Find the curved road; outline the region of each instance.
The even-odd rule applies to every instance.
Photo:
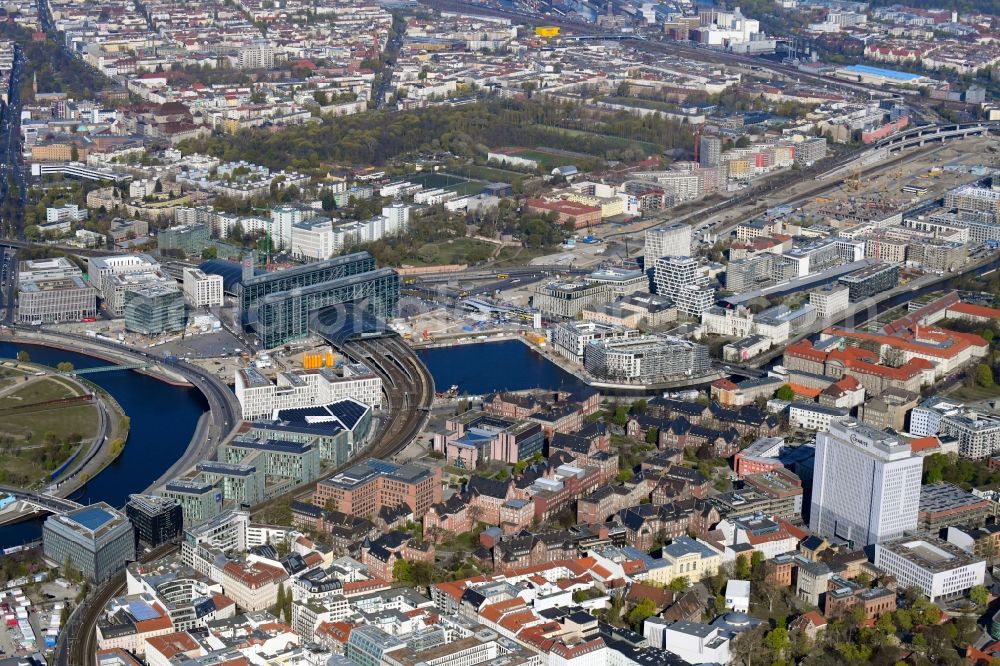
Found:
[[[65,343],[69,349],[86,354],[88,346],[98,347],[100,351],[131,361],[150,361],[161,365],[180,375],[203,393],[209,406],[209,412],[199,420],[191,441],[184,453],[157,481],[151,488],[191,467],[200,460],[214,457],[215,449],[219,442],[232,435],[242,421],[240,408],[235,396],[228,386],[211,374],[194,365],[178,360],[168,360],[143,350],[80,335],[45,331],[44,338],[52,341]],[[30,335],[21,337],[28,343],[34,342],[44,344],[41,340],[35,340]]]

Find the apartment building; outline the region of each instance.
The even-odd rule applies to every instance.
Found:
[[[441,471],[439,467],[428,467],[415,463],[402,465],[375,459],[367,459],[332,477],[318,482],[313,498],[313,503],[322,507],[332,506],[333,510],[355,516],[375,516],[382,507],[395,507],[405,503],[417,517],[422,516],[431,505],[441,501]]]

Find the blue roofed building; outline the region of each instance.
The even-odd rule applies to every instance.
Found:
[[[127,563],[135,559],[135,544],[132,526],[126,516],[106,503],[101,502],[60,515],[50,516],[43,525],[43,554],[45,559],[56,567],[63,567],[67,562],[89,580],[96,582],[105,581],[123,569]]]

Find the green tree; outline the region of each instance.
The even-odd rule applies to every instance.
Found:
[[[216,246],[211,246],[204,249],[201,254],[201,258],[204,260],[209,260],[218,258],[218,252]]]
[[[647,444],[653,445],[657,445],[659,440],[659,428],[654,427],[650,427],[646,433],[645,440]]]
[[[678,593],[683,592],[689,587],[689,580],[685,575],[672,579],[668,585],[668,589]]]
[[[413,580],[413,573],[411,563],[403,559],[398,559],[394,564],[392,574],[395,581],[412,584]]]
[[[787,628],[782,627],[777,627],[765,635],[764,642],[776,659],[781,659],[790,646],[790,642]]]
[[[60,372],[65,373],[74,371],[74,366],[71,362],[66,361],[57,363],[56,369]]]
[[[27,351],[22,350],[17,352],[16,359],[20,362],[26,363],[30,362],[30,357]]]
[[[778,389],[775,393],[775,398],[780,400],[787,401],[793,401],[795,396],[794,390],[789,385],[785,384]]]
[[[737,558],[734,565],[734,577],[739,580],[749,580],[751,573],[751,567],[750,560],[746,554],[740,554]]]
[[[992,343],[993,339],[994,341],[995,334],[993,330],[988,328],[984,328],[977,333],[988,343]]]
[[[902,631],[907,632],[911,630],[913,625],[912,615],[908,609],[898,609],[895,613],[895,623]]]
[[[629,624],[636,628],[637,631],[641,631],[642,623],[648,618],[655,614],[657,609],[653,601],[647,598],[643,598],[639,602],[628,614],[627,619]]]
[[[618,476],[617,474],[618,481],[624,483],[630,481],[634,478],[634,474],[632,470],[627,468],[619,471]]]
[[[611,420],[615,424],[623,427],[628,423],[629,417],[629,412],[628,407],[621,405],[616,407]]]
[[[275,606],[273,612],[276,617],[280,617],[282,611],[285,605],[285,598],[286,596],[283,582],[279,582],[277,593]]]
[[[989,593],[987,589],[984,585],[976,585],[970,589],[970,600],[979,607],[985,607],[989,601]]]
[[[876,628],[887,636],[895,634],[896,628],[893,622],[891,614],[886,613],[880,616],[876,622]]]
[[[977,365],[975,371],[975,380],[978,385],[984,388],[991,388],[994,384],[994,378],[992,369],[988,364],[982,363]]]

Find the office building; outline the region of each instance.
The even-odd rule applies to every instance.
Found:
[[[249,513],[242,510],[230,509],[198,525],[185,525],[181,554],[183,563],[206,576],[214,565],[217,553],[243,552],[248,548]]]
[[[210,460],[197,463],[195,481],[211,485],[221,491],[223,501],[233,502],[237,506],[253,506],[266,499],[266,487],[264,471],[255,465],[219,462]]]
[[[939,534],[944,528],[963,526],[972,528],[981,527],[986,523],[987,518],[993,516],[993,501],[973,494],[955,485],[942,481],[922,486],[920,496],[920,504],[918,517],[920,529],[931,535]]]
[[[224,305],[223,286],[223,278],[219,275],[209,275],[197,268],[184,268],[183,273],[183,288],[185,296],[192,307],[209,307],[220,306]]]
[[[607,303],[614,299],[615,295],[610,286],[604,283],[595,283],[582,281],[555,281],[542,284],[536,287],[532,296],[532,306],[544,314],[554,317],[575,318],[586,308]]]
[[[184,296],[175,284],[154,283],[126,291],[124,301],[125,330],[146,335],[153,335],[184,330],[185,320]]]
[[[955,410],[950,413],[940,417],[937,434],[948,437],[952,437],[958,440],[958,452],[961,457],[976,459],[983,459],[1000,452],[1000,417],[993,415],[964,410]]]
[[[291,252],[294,257],[306,259],[320,260],[327,259],[334,254],[334,237],[332,220],[320,217],[310,217],[292,225],[291,234]]]
[[[645,245],[644,252],[646,269],[653,267],[657,259],[664,257],[687,257],[691,256],[692,236],[692,227],[684,223],[671,223],[664,226],[647,230],[645,234]]]
[[[899,285],[899,264],[875,264],[858,270],[839,278],[837,282],[849,288],[849,301],[855,303],[892,289]]]
[[[589,321],[579,321],[573,320],[558,323],[552,330],[552,341],[556,351],[571,360],[582,363],[587,345],[595,341],[635,338],[639,336],[639,332],[621,327]]]
[[[324,405],[346,399],[352,399],[376,408],[382,405],[382,380],[364,365],[358,363],[343,365],[339,375],[332,367],[279,373],[276,382],[272,382],[256,369],[251,367],[238,369],[235,376],[235,394],[241,406],[243,420],[273,419],[277,411]]]
[[[159,494],[163,497],[174,500],[180,504],[182,511],[184,525],[195,526],[221,513],[223,508],[223,493],[212,484],[201,480],[175,479],[168,482],[160,489]]]
[[[599,378],[630,383],[655,383],[683,377],[694,377],[707,373],[710,364],[707,347],[677,337],[661,335],[646,335],[633,338],[593,341],[586,346],[584,353],[584,365],[588,372]]]
[[[850,300],[850,290],[848,286],[841,284],[829,284],[809,292],[809,304],[816,308],[817,316],[823,319],[829,318],[844,312],[848,308]]]
[[[105,308],[113,317],[125,317],[125,301],[127,292],[148,286],[161,286],[168,289],[177,289],[177,282],[172,278],[166,276],[158,270],[142,271],[116,275],[110,275],[105,278],[101,294],[103,298]]]
[[[97,289],[104,298],[108,298],[106,283],[109,278],[114,275],[126,275],[136,273],[147,273],[159,271],[160,266],[152,257],[146,254],[130,254],[88,258],[88,274],[91,285]]]
[[[66,222],[81,222],[87,219],[87,208],[81,209],[75,204],[66,204],[61,206],[51,207],[46,207],[46,224],[52,224]]]
[[[319,449],[311,443],[292,442],[242,436],[220,446],[218,452],[219,461],[232,464],[254,465],[261,469],[266,477],[280,477],[294,480],[296,485],[313,481],[319,477],[320,465]]]
[[[135,543],[132,525],[126,516],[106,503],[100,502],[60,515],[53,515],[47,518],[43,526],[43,553],[46,560],[56,567],[63,567],[67,562],[91,582],[103,582],[122,570],[127,564],[135,559]]]
[[[811,503],[810,528],[819,535],[843,538],[857,548],[896,538],[917,528],[922,467],[922,459],[912,453],[910,445],[896,436],[850,420],[831,422],[829,430],[817,434]]]
[[[916,437],[922,437],[939,434],[941,419],[946,416],[962,414],[963,405],[939,396],[932,396],[913,408],[910,413],[910,425],[909,430],[910,434]],[[971,436],[967,438],[967,447],[972,448],[973,440]]]
[[[83,279],[81,270],[66,257],[51,259],[20,261],[17,277],[18,298],[17,303],[17,321],[24,324],[44,324],[78,320],[96,317],[97,291]]]
[[[648,292],[649,284],[648,276],[643,271],[612,267],[597,270],[585,276],[584,281],[593,284],[606,284],[610,289],[612,297],[620,297],[639,292]]]
[[[300,408],[277,410],[271,419],[252,422],[249,434],[253,437],[263,437],[271,440],[310,443],[318,448],[321,460],[339,466],[347,462],[365,445],[372,433],[372,407],[357,400],[347,398],[328,403]]]
[[[133,494],[129,496],[129,500],[125,507],[125,514],[133,526],[136,546],[144,546],[152,549],[181,537],[183,533],[183,512],[181,504],[174,498],[152,495]]]
[[[441,467],[424,467],[416,462],[402,465],[375,459],[367,459],[332,477],[319,482],[313,497],[313,503],[322,507],[330,506],[335,510],[354,516],[374,516],[384,507],[395,507],[405,503],[418,517],[423,515],[431,505],[441,501]]]
[[[399,275],[390,268],[376,269],[374,259],[368,252],[359,252],[283,270],[257,275],[245,274],[242,266],[228,262],[208,261],[200,266],[204,272],[223,275],[225,290],[234,293],[242,324],[255,331],[263,347],[272,348],[309,335],[310,320],[313,313],[329,306],[365,304],[367,314],[386,320],[395,314],[399,298]]]
[[[972,587],[984,582],[986,564],[983,559],[967,552],[952,543],[935,538],[921,538],[903,537],[875,545],[875,567],[895,577],[900,590],[915,585],[933,603],[943,599],[949,599],[965,595]]]
[[[162,229],[158,232],[156,237],[158,250],[162,254],[169,251],[179,252],[189,257],[197,257],[201,255],[202,251],[210,245],[210,229],[207,223],[190,223]]]
[[[709,281],[707,270],[699,264],[697,260],[691,257],[677,257],[670,256],[657,259],[654,266],[654,283],[657,294],[670,298],[676,305],[678,313],[694,318],[699,318],[703,312],[713,306],[715,299],[715,291],[707,285]]]

